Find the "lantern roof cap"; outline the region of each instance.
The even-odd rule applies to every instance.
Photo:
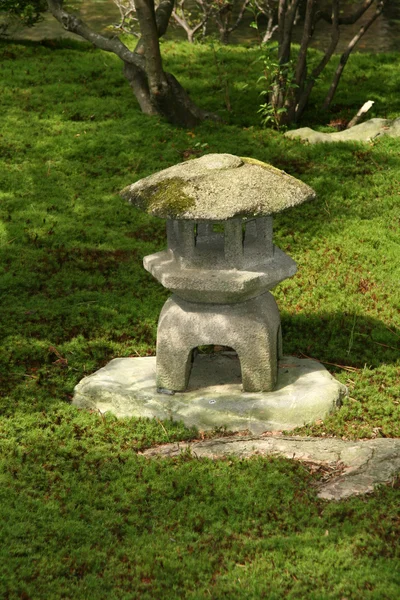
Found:
[[[196,159],[183,162],[142,179],[122,190],[121,195],[130,202],[154,216],[182,220],[204,220],[223,221],[237,216],[248,217],[271,215],[315,198],[315,191],[304,183],[269,164],[250,158],[240,157],[229,154],[209,154]]]

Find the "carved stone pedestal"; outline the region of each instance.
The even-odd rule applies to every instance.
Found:
[[[250,300],[233,304],[208,304],[188,302],[174,295],[167,300],[160,315],[157,334],[157,360],[156,383],[158,388],[179,391],[183,391],[187,388],[193,360],[193,350],[199,346],[208,345],[217,345],[228,346],[237,352],[241,368],[243,392],[273,391],[277,381],[278,361],[282,354],[282,343],[279,311],[274,298],[268,291]]]

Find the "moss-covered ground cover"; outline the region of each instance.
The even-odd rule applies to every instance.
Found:
[[[157,315],[168,294],[141,268],[142,257],[165,246],[164,224],[125,204],[116,193],[135,180],[180,161],[209,152],[228,152],[272,163],[317,189],[318,199],[275,218],[276,243],[299,263],[298,274],[278,287],[275,294],[282,313],[285,352],[320,359],[351,391],[341,411],[324,422],[305,427],[299,432],[356,438],[400,435],[399,229],[400,140],[383,139],[367,144],[307,146],[258,127],[257,50],[236,47],[211,51],[207,47],[173,43],[162,45],[167,63],[199,103],[222,114],[226,124],[205,123],[193,131],[176,130],[163,121],[141,115],[115,57],[71,43],[32,45],[0,45],[0,379],[1,541],[0,596],[8,599],[109,598],[397,598],[400,594],[398,567],[398,488],[395,483],[369,497],[333,504],[316,500],[315,478],[300,464],[279,460],[224,461],[217,463],[186,456],[178,460],[148,462],[136,452],[155,443],[186,439],[199,435],[178,424],[122,419],[80,412],[69,405],[76,381],[116,356],[154,354]],[[352,116],[366,99],[375,100],[375,117],[400,115],[400,61],[398,55],[355,55],[350,61],[334,109],[328,116],[312,105],[303,124],[325,127],[332,118]],[[323,96],[323,82],[313,98],[317,104]]]

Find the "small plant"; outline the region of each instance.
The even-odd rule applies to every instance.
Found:
[[[279,49],[277,45],[271,46],[266,44],[271,38],[277,27],[274,23],[274,13],[273,6],[267,1],[264,6],[255,0],[252,0],[247,7],[253,18],[250,27],[256,30],[259,48],[262,52],[260,59],[263,65],[263,73],[256,82],[258,83],[263,82],[264,88],[259,95],[266,99],[264,103],[260,104],[258,112],[261,116],[261,123],[263,127],[272,127],[278,130],[282,128],[282,122],[288,109],[287,106],[293,96],[293,90],[297,87],[295,83],[295,72],[293,60],[290,60],[285,63],[280,62],[276,53]],[[267,30],[263,34],[259,27],[260,17],[269,16]]]
[[[272,49],[269,47],[262,57],[263,67],[263,75],[259,77],[258,83],[263,82],[265,88],[259,93],[266,101],[260,105],[258,112],[261,117],[261,124],[265,127],[272,127],[278,130],[282,129],[282,118],[288,110],[287,105],[293,94],[294,89],[298,87],[295,83],[295,75],[294,66],[292,60],[285,64],[281,64],[272,57]],[[277,102],[278,95],[280,96]]]
[[[278,28],[278,21],[277,6],[274,0],[250,0],[246,9],[253,15],[253,20],[250,24],[250,27],[256,30],[259,45],[264,44],[270,41],[273,35]],[[264,24],[262,32],[261,30],[260,23]]]
[[[388,0],[369,0],[357,6],[351,15],[343,15],[339,1],[333,0],[328,10],[324,10],[322,1],[312,0],[305,3],[305,13],[299,10],[299,2],[291,2],[284,0],[275,3],[271,0],[250,0],[249,9],[253,16],[252,28],[256,29],[260,47],[277,31],[277,61],[278,65],[272,91],[268,90],[269,102],[260,108],[266,115],[268,124],[275,120],[280,125],[299,121],[309,101],[310,95],[321,74],[327,66],[335,52],[344,26],[353,24],[359,21],[367,10],[374,4],[376,9],[359,29],[357,34],[351,39],[341,56],[323,105],[325,111],[330,106],[349,56],[368,29],[381,14]],[[310,58],[310,45],[318,24],[323,21],[331,26],[330,42],[316,64]],[[294,31],[300,12],[302,13],[302,36],[299,49],[294,59],[292,46]],[[267,30],[263,36],[259,28],[259,22],[264,22],[267,18]],[[296,74],[290,79],[285,72],[292,63]],[[273,106],[275,110],[270,109],[269,104]]]
[[[34,27],[32,26],[43,19],[42,15],[47,9],[47,4],[45,0],[1,0],[0,5],[0,38],[5,37],[10,34],[10,28]]]

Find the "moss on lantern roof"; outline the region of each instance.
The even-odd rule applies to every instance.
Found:
[[[121,195],[132,203],[154,216],[166,218],[221,221],[237,216],[255,216],[270,215],[315,198],[314,190],[302,182],[269,164],[250,158],[242,158],[228,154],[209,154],[199,158],[181,163],[138,181],[122,190]]]

